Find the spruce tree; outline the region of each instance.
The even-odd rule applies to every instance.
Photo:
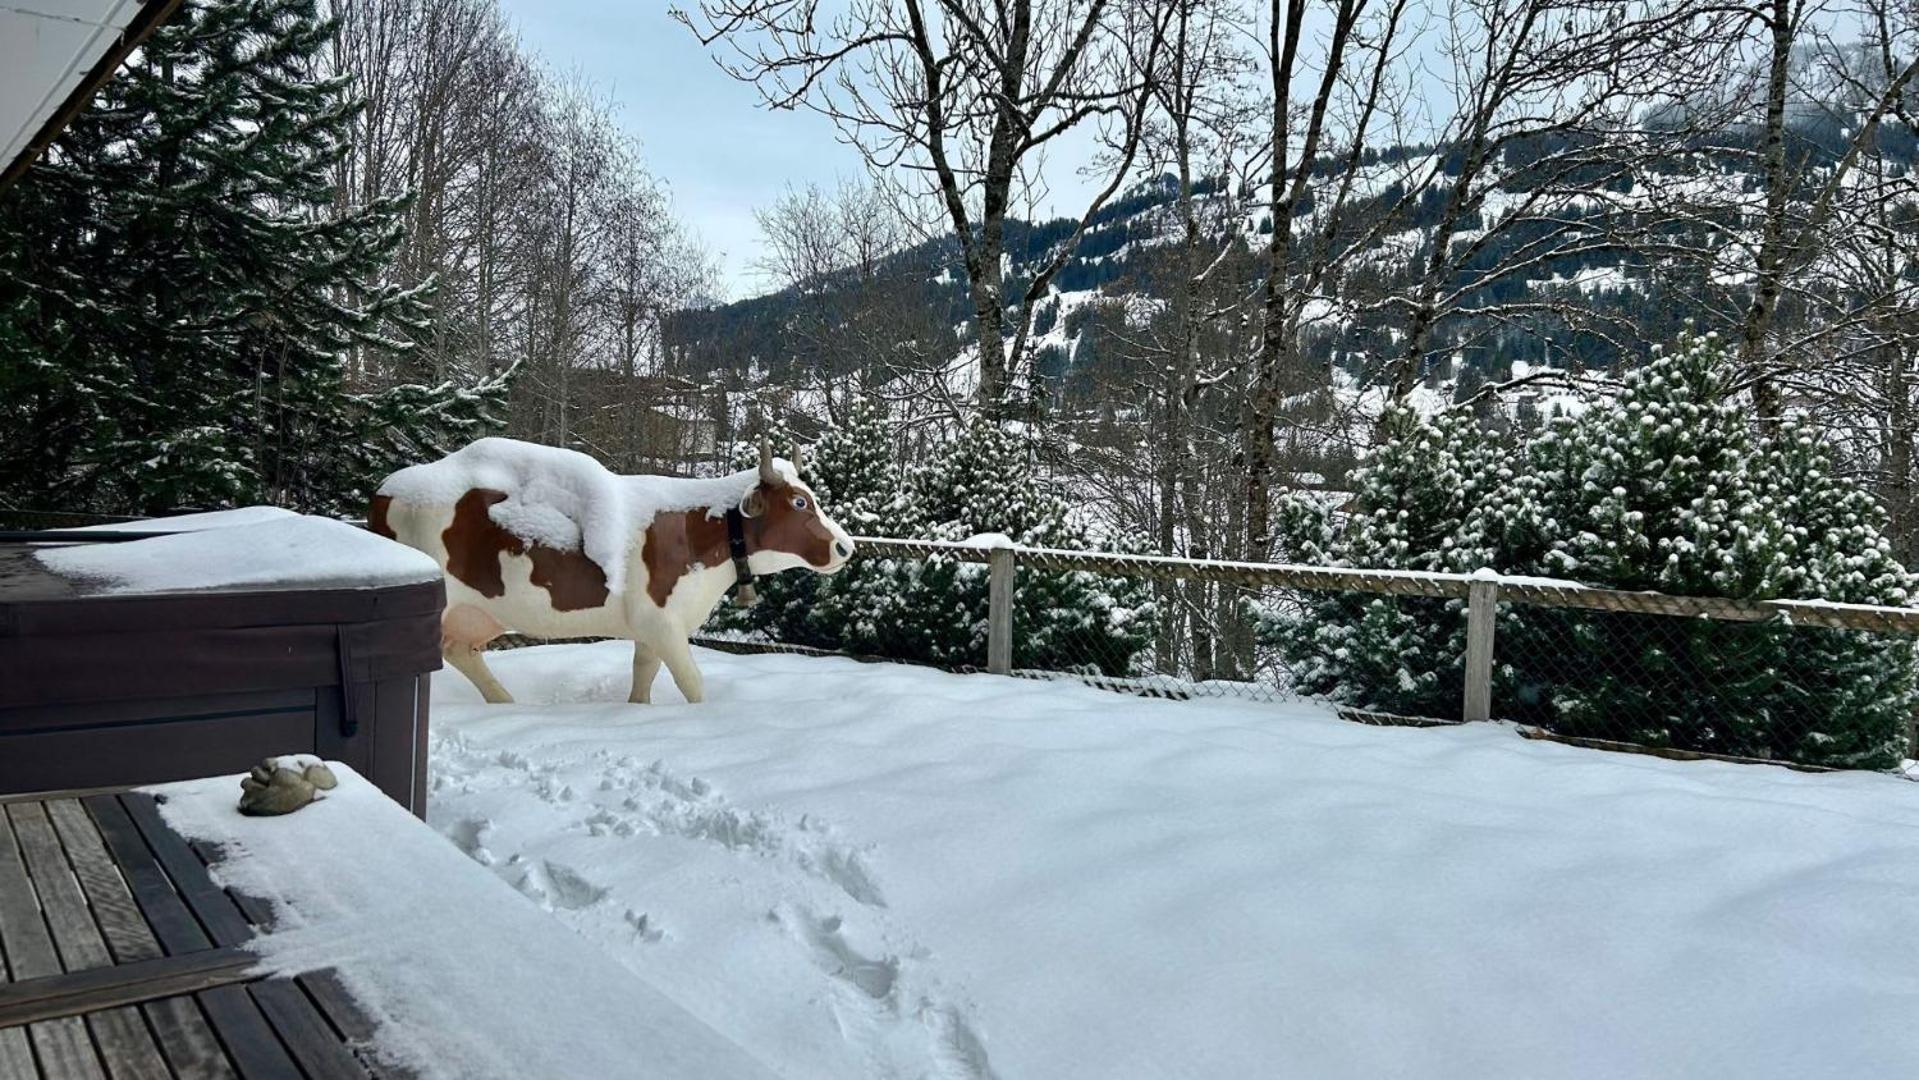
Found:
[[[1687,339],[1624,377],[1621,393],[1495,454],[1470,422],[1450,417],[1392,417],[1392,437],[1359,473],[1358,513],[1342,523],[1292,507],[1283,517],[1296,559],[1338,565],[1547,575],[1601,587],[1752,600],[1784,598],[1903,605],[1915,595],[1915,580],[1891,555],[1881,510],[1865,492],[1836,475],[1830,456],[1810,434],[1787,425],[1775,435],[1758,433],[1735,398],[1725,347],[1708,337]],[[1505,604],[1498,616],[1494,714],[1572,734],[1829,765],[1879,767],[1893,763],[1917,699],[1911,639],[1859,632]],[[1458,603],[1309,593],[1298,615],[1269,617],[1266,630],[1302,691],[1370,707],[1440,717],[1456,715],[1464,625]]]
[[[0,204],[0,405],[10,436],[0,451],[1,499],[97,509],[147,511],[261,501],[323,511],[350,508],[391,467],[451,448],[486,427],[502,388],[407,387],[384,393],[350,393],[346,360],[384,360],[407,349],[424,311],[420,295],[378,283],[401,238],[401,202],[346,207],[336,204],[332,171],[343,156],[357,107],[347,79],[320,74],[335,24],[320,16],[316,0],[190,0],[132,59]]]
[[[1497,481],[1497,454],[1472,417],[1448,413],[1428,419],[1409,409],[1396,409],[1383,419],[1388,438],[1354,477],[1356,496],[1352,519],[1335,529],[1325,508],[1298,496],[1283,500],[1278,519],[1282,549],[1288,561],[1339,567],[1436,571],[1463,570],[1484,554],[1467,543],[1461,525],[1470,510]],[[1336,591],[1304,593],[1295,604],[1268,611],[1260,622],[1262,640],[1278,648],[1299,693],[1326,697],[1365,709],[1405,715],[1437,716],[1456,708],[1463,690],[1464,606],[1460,601]]]
[[[908,475],[905,512],[917,519],[917,536],[953,542],[984,534],[1000,534],[1023,546],[1075,549],[1102,547],[1129,549],[1128,543],[1100,542],[1084,524],[1074,518],[1065,499],[1034,468],[1034,450],[1024,432],[982,416],[964,427],[956,440]],[[1013,609],[1013,665],[1017,668],[1128,676],[1151,640],[1152,599],[1143,582],[1076,571],[1047,571],[1029,563],[1017,571]],[[987,647],[988,571],[982,564],[935,560],[906,569],[908,584],[897,630],[929,651],[928,660],[950,666],[983,666]]]
[[[828,512],[850,531],[952,542],[994,532],[1029,546],[1076,548],[1095,546],[1095,536],[1072,519],[1065,501],[1034,472],[1032,450],[1021,434],[990,420],[976,420],[910,470],[895,461],[886,413],[876,402],[853,407],[842,423],[829,428],[809,452],[805,475]],[[777,575],[762,584],[760,604],[716,615],[717,628],[763,633],[772,640],[956,668],[984,667],[987,646],[988,570],[982,564],[949,558],[891,559],[868,553],[831,578],[802,573]],[[1027,567],[1019,572],[1015,593],[1014,665],[1020,668],[1127,675],[1150,640],[1151,597],[1141,582]],[[742,445],[735,453],[742,468],[751,463],[755,451]]]
[[[1493,506],[1493,514],[1520,518],[1538,531],[1523,554],[1540,551],[1539,562],[1528,567],[1520,551],[1501,551],[1501,566],[1620,589],[1750,599],[1778,595],[1780,561],[1776,540],[1780,524],[1754,496],[1753,436],[1713,339],[1688,338],[1626,377],[1618,399],[1549,428],[1537,442],[1512,497]],[[1773,715],[1771,691],[1783,645],[1772,628],[1644,615],[1521,609],[1508,618],[1512,678],[1533,718],[1570,734],[1740,754],[1758,753],[1783,718]],[[1508,526],[1509,537],[1525,537],[1526,527]],[[1729,700],[1741,703],[1732,712],[1718,707]]]

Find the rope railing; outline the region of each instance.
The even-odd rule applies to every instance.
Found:
[[[918,559],[941,558],[988,565],[994,550],[1011,550],[1018,565],[1056,572],[1077,571],[1154,580],[1201,581],[1257,588],[1363,592],[1389,596],[1417,596],[1466,599],[1474,582],[1494,584],[1498,601],[1593,611],[1700,618],[1751,623],[1777,620],[1790,625],[1919,635],[1919,609],[1806,600],[1751,601],[1598,588],[1574,582],[1480,571],[1472,574],[1189,559],[1175,556],[1112,553],[1014,545],[1009,549],[970,543],[874,537],[854,537],[864,555]]]
[[[1596,746],[1729,760],[1770,760],[1812,767],[1882,767],[1901,756],[1919,756],[1919,707],[1907,708],[1919,682],[1919,609],[1795,599],[1745,600],[1611,589],[1534,576],[1257,563],[1024,546],[1005,542],[953,542],[857,537],[861,558],[902,561],[946,560],[986,566],[985,670],[993,673],[1075,679],[1105,688],[1177,698],[1217,697],[1322,701],[1343,715],[1391,724],[1507,720],[1534,735]],[[1102,629],[1088,612],[1023,605],[1025,574],[1086,575],[1154,583],[1145,636]],[[941,584],[952,597],[923,595],[911,575],[901,579],[902,602],[941,612],[981,582]]]

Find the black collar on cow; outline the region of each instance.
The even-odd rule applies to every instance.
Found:
[[[737,590],[735,596],[736,603],[740,606],[751,606],[758,600],[754,584],[755,577],[748,565],[745,531],[745,518],[737,508],[729,508],[725,513],[729,550],[736,573]]]

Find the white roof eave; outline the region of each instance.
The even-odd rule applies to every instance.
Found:
[[[9,171],[97,66],[120,44],[123,35],[148,0],[0,0],[0,175]]]

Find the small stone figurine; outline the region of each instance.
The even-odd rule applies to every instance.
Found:
[[[280,815],[292,812],[322,797],[320,793],[336,787],[337,780],[321,759],[313,755],[299,754],[267,758],[240,781],[243,790],[239,805],[240,813],[252,816]]]

